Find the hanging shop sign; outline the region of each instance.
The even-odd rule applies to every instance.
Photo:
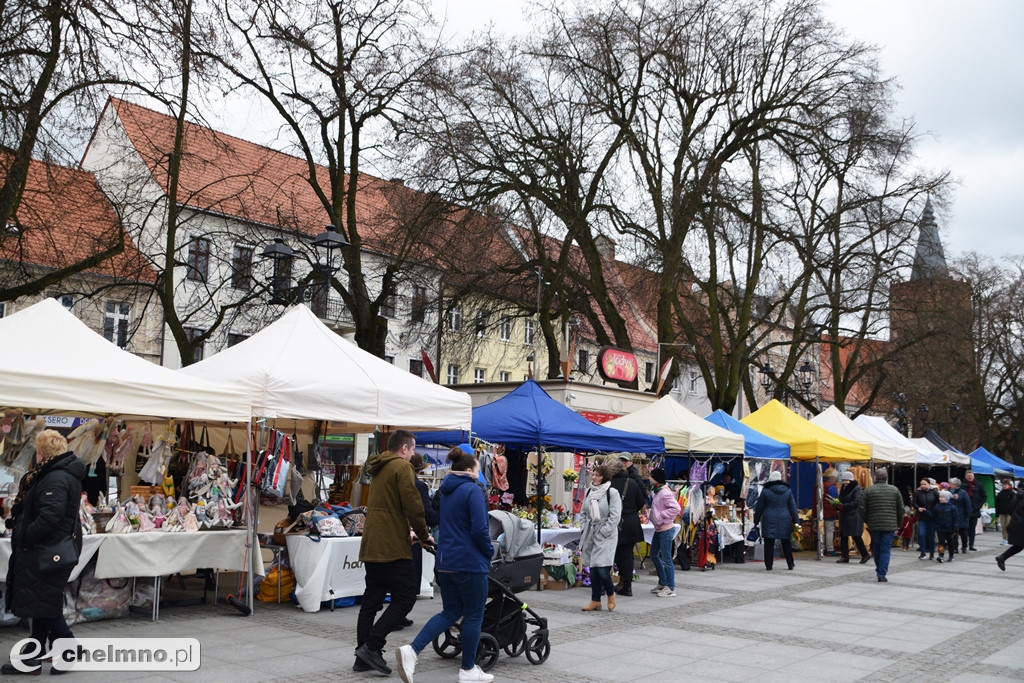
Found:
[[[630,352],[612,347],[602,347],[598,354],[598,370],[600,375],[604,380],[616,383],[623,386],[630,385],[637,379],[638,366],[635,356]]]

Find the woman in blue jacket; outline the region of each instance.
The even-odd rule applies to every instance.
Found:
[[[793,528],[798,522],[798,515],[795,500],[788,484],[781,479],[781,472],[774,471],[770,474],[768,482],[758,498],[755,507],[754,525],[761,524],[761,533],[764,543],[764,561],[766,570],[772,570],[774,555],[774,543],[777,538],[781,542],[783,554],[791,571],[795,567],[794,563],[791,536]]]
[[[441,592],[443,609],[426,623],[410,645],[402,645],[396,654],[399,674],[405,683],[412,683],[417,657],[424,648],[461,618],[462,665],[458,681],[493,681],[493,676],[482,671],[475,662],[488,590],[488,575],[493,552],[489,531],[487,508],[483,490],[478,484],[479,465],[475,455],[450,453],[452,471],[443,481],[440,488],[441,510],[435,568]]]

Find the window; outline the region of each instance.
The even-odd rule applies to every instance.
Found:
[[[476,316],[475,329],[476,335],[479,337],[485,337],[487,333],[487,314],[483,311],[478,311]]]
[[[449,364],[448,368],[447,379],[447,384],[459,384],[459,371],[460,369],[458,365]]]
[[[512,324],[510,317],[502,317],[500,325],[500,340],[506,342],[511,340]]]
[[[698,375],[697,371],[690,371],[690,384],[689,389],[690,393],[697,393],[698,383]]]
[[[425,320],[427,305],[427,297],[426,288],[421,286],[413,286],[412,304],[411,311],[411,321],[421,323]]]
[[[453,306],[449,312],[448,320],[448,324],[450,331],[457,332],[461,331],[462,315],[461,306]]]
[[[252,267],[254,252],[252,247],[236,244],[233,248],[231,286],[236,289],[247,291],[251,289],[253,280],[252,271]]]
[[[645,362],[645,383],[650,384],[654,383],[654,363],[649,362]]]
[[[314,315],[321,319],[327,319],[329,316],[329,298],[330,286],[329,275],[321,270],[317,269],[312,274],[311,286],[312,290],[310,293],[309,306]]]
[[[534,320],[524,320],[524,344],[530,346],[534,344]]]
[[[511,382],[511,373],[507,371],[499,371],[499,382]]]
[[[485,369],[481,368],[474,368],[474,383],[484,383],[486,379],[486,373]]]
[[[424,368],[422,360],[410,359],[409,364],[409,371],[410,373],[419,377],[423,377]]]
[[[392,293],[384,299],[380,307],[380,315],[387,318],[395,318],[396,300],[396,295]]]
[[[127,303],[107,301],[105,305],[104,328],[104,337],[121,348],[126,348],[129,336],[128,331],[130,320],[131,306]]]
[[[184,331],[190,343],[194,344],[199,337],[205,332],[197,328],[189,328],[185,327]],[[197,362],[202,360],[204,356],[204,344],[201,343],[194,349],[193,362]]]
[[[271,303],[283,303],[287,302],[288,296],[288,290],[291,285],[291,280],[293,259],[289,258],[278,258],[274,260],[272,278],[271,283],[272,297]]]
[[[236,345],[249,338],[249,335],[245,335],[236,333],[229,333],[227,339],[227,347],[230,348]]]
[[[578,357],[577,368],[580,373],[590,373],[589,362],[589,351],[585,349],[578,349]]]
[[[206,238],[195,238],[189,246],[189,250],[186,265],[186,278],[193,281],[200,282],[207,282],[209,271],[210,241]]]
[[[0,302],[0,318],[1,318],[5,317],[7,308],[7,302]]]
[[[385,354],[384,359],[387,363],[394,365],[395,361],[395,356],[391,355],[386,355]]]

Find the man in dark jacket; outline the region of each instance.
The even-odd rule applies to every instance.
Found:
[[[957,478],[950,478],[949,483],[950,485],[951,503],[956,506],[959,514],[958,534],[960,539],[962,548],[961,553],[966,553],[968,546],[968,526],[973,512],[971,498],[961,486],[961,481]]]
[[[780,541],[784,556],[791,571],[795,566],[792,552],[791,537],[794,526],[800,522],[794,496],[788,484],[782,480],[780,471],[773,471],[769,476],[768,482],[755,504],[754,525],[761,524],[761,533],[764,545],[764,561],[766,570],[772,570],[774,555],[774,543],[776,539]]]
[[[967,531],[969,550],[976,551],[975,544],[976,531],[981,514],[981,510],[987,501],[987,495],[980,481],[977,481],[973,471],[966,471],[966,484],[964,488],[971,502],[971,516],[968,524]]]
[[[1012,486],[1012,483],[1008,480],[1001,481],[1002,489],[996,494],[995,507],[1003,540],[1001,541],[1001,545],[1008,545],[1008,527],[1014,507],[1014,502],[1017,495]]]
[[[938,503],[938,493],[931,486],[927,479],[922,479],[919,488],[913,493],[913,506],[917,513],[918,522],[919,550],[919,560],[924,560],[927,554],[928,559],[934,559],[936,534],[935,523],[933,512],[934,508]]]
[[[611,463],[614,473],[611,480],[611,487],[620,493],[622,500],[621,520],[614,560],[618,568],[620,580],[615,589],[619,595],[632,596],[631,586],[635,566],[634,555],[635,544],[644,540],[639,512],[646,504],[646,498],[641,487],[636,484],[625,468],[616,463]],[[625,464],[620,459],[619,463]]]
[[[637,485],[646,498],[646,492],[647,488],[645,483],[640,476],[637,468],[633,463],[632,456],[627,452],[620,452],[618,457],[629,478]]]
[[[357,647],[353,671],[375,670],[389,676],[391,671],[383,657],[382,650],[389,633],[402,628],[419,592],[419,577],[414,575],[409,532],[410,526],[418,538],[432,545],[433,539],[425,522],[424,505],[415,483],[415,474],[409,461],[415,453],[415,436],[407,430],[395,430],[388,439],[388,451],[369,458],[365,466],[372,477],[369,493],[366,520],[358,558],[364,565],[366,585],[357,622]],[[390,604],[377,621],[375,616],[382,608],[388,593],[392,596]]]
[[[860,497],[859,510],[862,518],[870,532],[878,582],[887,582],[886,576],[895,532],[903,522],[904,512],[903,500],[898,489],[888,484],[888,474],[885,468],[877,468],[874,474],[874,484],[866,489]]]
[[[1002,571],[1005,571],[1005,561],[1010,557],[1024,550],[1024,494],[1018,494],[1015,498],[1013,504],[1013,508],[1008,525],[1008,538],[1010,547],[1001,554],[995,558],[997,564]]]

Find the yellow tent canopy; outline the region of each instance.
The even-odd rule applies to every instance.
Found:
[[[809,422],[792,411],[777,400],[774,399],[767,404],[741,420],[746,425],[777,440],[790,445],[792,460],[814,460],[819,457],[826,460],[868,461],[871,457],[871,446],[847,439]]]

